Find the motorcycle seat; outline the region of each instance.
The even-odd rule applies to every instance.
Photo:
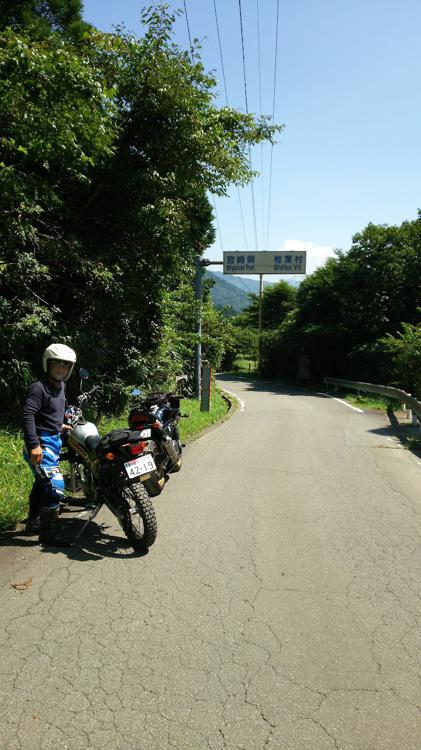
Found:
[[[98,446],[97,451],[105,452],[122,446],[127,443],[132,444],[137,444],[140,440],[140,432],[136,430],[122,429],[115,429],[108,433],[98,441]]]

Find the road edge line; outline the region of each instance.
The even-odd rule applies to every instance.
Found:
[[[318,392],[317,391],[317,395],[322,396],[333,399],[334,400],[350,408],[359,413],[364,413],[364,410],[361,409],[352,405],[345,401],[339,398],[326,393]]]

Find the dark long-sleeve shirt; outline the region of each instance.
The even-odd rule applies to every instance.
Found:
[[[60,433],[63,424],[65,408],[65,389],[63,381],[58,389],[54,387],[46,380],[41,380],[33,383],[29,386],[26,397],[23,410],[23,420],[24,438],[27,449],[31,449],[39,445],[40,441],[38,436],[41,430],[45,430],[53,434]]]

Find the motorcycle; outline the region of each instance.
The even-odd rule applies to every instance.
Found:
[[[180,418],[189,416],[180,414],[180,408],[181,396],[172,391],[165,393],[153,393],[133,403],[130,409],[128,420],[130,428],[139,430],[156,465],[156,470],[145,483],[148,493],[153,497],[159,495],[162,491],[168,474],[180,471],[182,464],[182,445],[179,434],[178,425]],[[132,396],[139,397],[141,393],[139,389],[133,389]],[[176,379],[180,381],[183,377]]]
[[[65,421],[72,429],[67,434],[67,455],[63,456],[70,462],[70,490],[75,492],[79,489],[83,490],[87,501],[94,505],[94,511],[83,527],[78,536],[82,533],[87,524],[96,516],[104,503],[115,516],[134,550],[144,550],[153,544],[157,535],[157,522],[154,508],[146,488],[145,483],[156,469],[153,457],[141,437],[139,431],[127,429],[115,429],[101,437],[95,424],[86,420],[83,415],[83,408],[100,388],[95,385],[91,390],[83,393],[77,398],[77,405],[66,408]],[[86,371],[81,370],[81,381],[87,377]]]

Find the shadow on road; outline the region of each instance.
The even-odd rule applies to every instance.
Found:
[[[215,377],[218,382],[232,382],[237,381],[243,383],[248,391],[296,396],[301,396],[324,397],[316,389],[312,390],[308,388],[302,388],[281,383],[275,383],[272,381],[267,381],[262,378],[251,379],[246,376],[238,376],[227,373],[218,373]]]
[[[387,415],[390,424],[382,428],[369,430],[373,434],[384,435],[393,438],[399,442],[401,446],[413,453],[417,458],[421,458],[421,436],[419,427],[414,427],[410,422],[400,422],[394,411],[388,410]]]
[[[149,551],[134,551],[126,537],[116,535],[107,531],[109,527],[106,523],[99,523],[93,519],[85,529],[80,537],[76,538],[86,521],[86,517],[61,521],[61,528],[66,535],[75,539],[74,546],[66,548],[46,546],[40,549],[45,553],[54,554],[65,554],[70,560],[87,561],[100,560],[106,557],[120,559],[145,556]],[[39,545],[37,536],[29,536],[25,531],[19,530],[19,526],[13,530],[0,532],[0,546],[28,548]]]

